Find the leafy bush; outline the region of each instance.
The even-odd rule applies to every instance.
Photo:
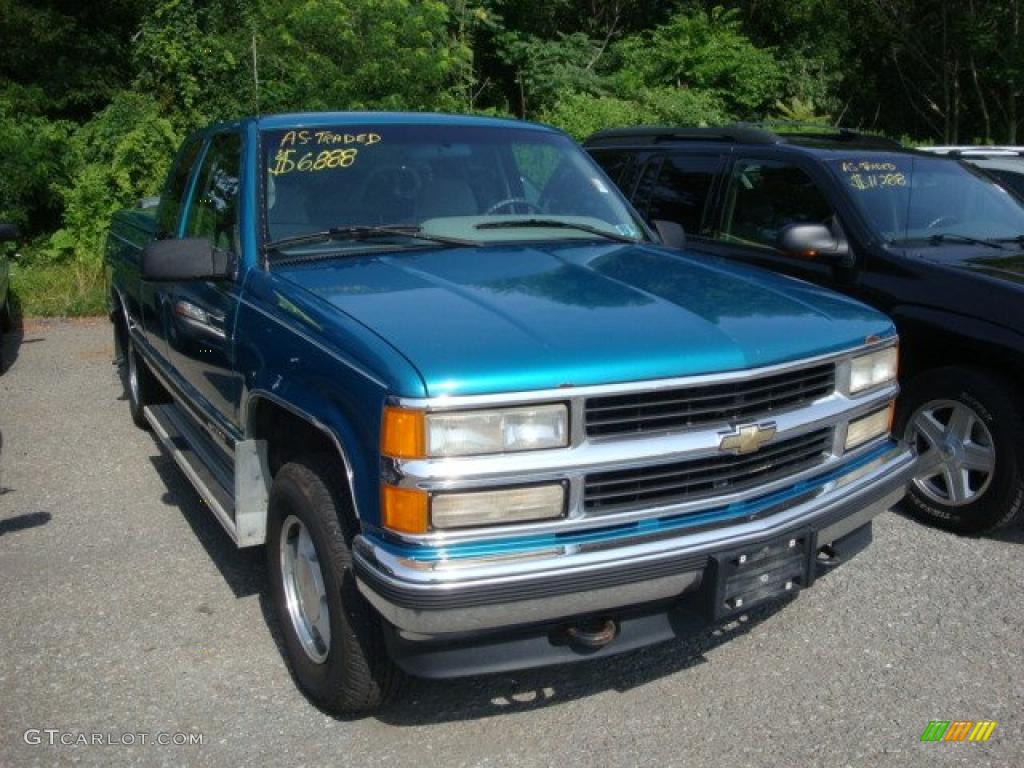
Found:
[[[4,141],[4,150],[0,155],[0,220],[12,221],[27,229],[41,229],[53,225],[59,218],[60,199],[55,189],[55,182],[64,176],[64,145],[71,129],[71,124],[63,121],[54,121],[38,116],[17,116],[0,104],[0,134]]]
[[[78,262],[99,268],[102,260],[103,244],[112,214],[120,209],[134,205],[140,197],[158,193],[168,167],[180,140],[169,119],[163,115],[157,102],[149,96],[124,91],[113,98],[113,102],[72,135],[68,149],[68,163],[72,180],[60,189],[65,208],[64,226],[51,237],[52,252],[58,259],[72,256]]]
[[[586,94],[574,93],[566,94],[540,116],[542,121],[563,129],[577,140],[582,140],[594,132],[603,128],[654,124],[700,126],[727,122],[730,118],[723,106],[713,94],[685,89],[664,88],[640,89],[631,99],[608,96],[594,97]]]

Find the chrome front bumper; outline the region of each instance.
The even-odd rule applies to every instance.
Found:
[[[622,609],[678,597],[699,587],[710,558],[718,552],[755,544],[800,529],[814,532],[819,549],[863,526],[902,498],[915,465],[915,456],[906,446],[894,446],[868,463],[819,485],[810,487],[755,517],[742,517],[724,525],[621,536],[605,541],[524,549],[508,554],[425,560],[402,556],[362,536],[355,537],[354,566],[360,591],[381,615],[410,640],[459,633],[475,633]]]

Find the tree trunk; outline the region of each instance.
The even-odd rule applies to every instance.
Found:
[[[969,67],[977,99],[982,116],[984,131],[984,142],[988,144],[992,143],[991,117],[989,113],[984,93],[981,87],[976,62],[972,54],[969,60]]]

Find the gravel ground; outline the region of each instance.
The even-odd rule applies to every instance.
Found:
[[[399,704],[370,718],[339,720],[319,712],[294,687],[275,641],[261,552],[237,551],[151,436],[132,427],[110,357],[109,325],[99,321],[34,324],[4,340],[5,373],[0,380],[0,766],[45,765],[446,765],[645,765],[730,766],[1024,765],[1022,640],[1024,571],[1019,562],[1024,536],[1018,529],[992,538],[960,538],[925,528],[891,512],[876,520],[874,546],[781,609],[697,637],[592,664],[440,683],[411,682]],[[202,746],[95,744],[26,744],[27,728],[123,739],[123,734],[202,734]],[[993,719],[999,723],[988,743],[919,743],[919,737],[930,719]]]

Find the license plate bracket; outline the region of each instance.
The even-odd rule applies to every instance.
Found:
[[[811,555],[815,550],[815,533],[808,528],[713,555],[710,559],[706,576],[710,585],[708,592],[710,618],[717,623],[744,613],[759,604],[774,598],[794,594],[811,583]]]

